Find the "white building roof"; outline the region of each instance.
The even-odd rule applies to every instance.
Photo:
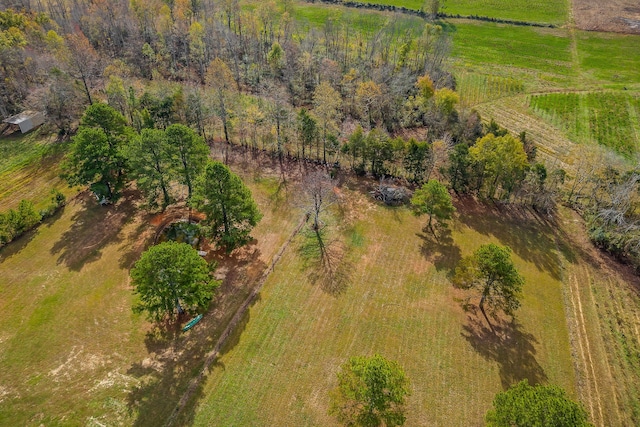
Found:
[[[25,111],[16,115],[15,115],[3,120],[4,123],[8,123],[18,125],[31,118],[41,113],[34,111]]]

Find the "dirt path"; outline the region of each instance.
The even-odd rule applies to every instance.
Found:
[[[212,365],[217,359],[228,338],[232,335],[235,329],[241,322],[247,311],[255,301],[264,284],[289,245],[307,221],[307,217],[305,215],[301,220],[296,228],[279,250],[265,269],[257,284],[241,306],[240,306],[211,351],[206,354],[204,364],[198,375],[193,378],[171,415],[164,425],[168,427],[173,425],[183,409],[189,401],[193,394],[204,380]]]

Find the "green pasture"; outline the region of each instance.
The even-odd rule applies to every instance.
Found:
[[[589,93],[557,93],[534,95],[530,97],[530,108],[541,117],[566,133],[571,140],[581,143],[597,143],[610,148],[627,158],[632,158],[640,145],[640,94],[630,94],[626,92],[591,92]]]
[[[377,11],[367,10],[360,10],[318,3],[314,4],[310,3],[297,3],[293,9],[292,16],[306,29],[323,27],[330,21],[339,26],[348,27],[351,35],[355,37],[359,33],[366,35],[370,35],[385,28],[394,27],[393,30],[400,33],[413,32],[417,35],[421,31],[425,21],[421,18],[413,16],[398,14],[381,13]]]
[[[533,2],[522,0],[509,1],[501,0],[480,0],[471,2],[467,0],[445,0],[443,12],[448,14],[473,15],[512,20],[561,25],[566,21],[567,13],[567,2],[559,0],[541,0]],[[360,0],[367,3],[390,5],[418,10],[422,9],[428,10],[429,2],[420,0]]]
[[[640,35],[628,35],[608,33],[586,32],[577,32],[577,45],[581,71],[586,77],[590,77],[604,83],[615,84],[618,89],[634,87],[640,88]]]
[[[523,80],[511,77],[506,77],[468,72],[462,70],[456,76],[456,90],[460,96],[461,104],[466,107],[473,106],[485,102],[505,97],[513,96],[525,92],[525,85]]]
[[[402,364],[412,384],[407,413],[407,425],[479,425],[496,392],[525,377],[532,383],[546,382],[562,385],[575,397],[575,381],[562,295],[562,274],[556,241],[548,226],[537,224],[535,220],[491,211],[473,204],[465,208],[454,222],[450,234],[444,233],[438,242],[422,230],[426,219],[416,218],[405,208],[392,209],[372,204],[364,194],[343,190],[348,207],[328,224],[344,224],[338,236],[327,233],[327,239],[340,254],[333,257],[334,279],[328,280],[317,264],[309,261],[309,239],[313,239],[313,232],[297,236],[296,249],[289,250],[266,282],[260,301],[253,306],[209,376],[192,423],[197,426],[280,425],[313,426],[337,425],[327,414],[329,390],[336,385],[335,371],[351,356],[379,353]],[[457,261],[488,241],[512,246],[515,262],[526,278],[523,305],[514,324],[500,323],[498,335],[492,335],[479,313],[465,312],[461,306],[467,294],[453,289],[448,278]]]
[[[480,68],[484,70],[491,70],[491,74],[506,74],[509,78],[516,74],[521,74],[518,78],[530,80],[546,80],[552,82],[569,82],[579,75],[573,65],[570,48],[571,40],[567,31],[563,29],[553,29],[530,27],[518,27],[499,24],[475,22],[460,20],[452,20],[452,25],[448,28],[451,32],[453,39],[452,57],[455,64],[469,69]]]

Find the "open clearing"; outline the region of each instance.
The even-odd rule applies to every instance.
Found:
[[[626,92],[591,92],[589,93],[558,93],[535,95],[530,98],[530,108],[547,121],[566,133],[571,140],[582,143],[596,143],[606,146],[628,158],[632,158],[640,144],[640,94],[632,95]]]
[[[597,426],[640,425],[640,285],[638,278],[592,248],[580,219],[563,209],[556,224],[524,212],[502,210],[458,200],[459,214],[448,235],[435,242],[421,230],[426,220],[414,218],[406,209],[387,209],[370,202],[363,181],[352,181],[342,190],[346,203],[329,221],[334,274],[328,279],[311,258],[308,235],[296,237],[204,382],[200,384],[176,423],[182,425],[335,425],[327,413],[329,389],[335,386],[335,371],[350,355],[380,353],[403,364],[412,383],[407,425],[479,425],[495,393],[518,379],[560,384],[583,402]],[[272,162],[257,165],[249,156],[237,156],[233,166],[251,188],[265,217],[254,232],[255,242],[228,258],[215,253],[224,285],[201,324],[185,335],[172,328],[154,328],[141,317],[132,315],[128,271],[164,219],[137,209],[138,196],[130,190],[117,206],[100,207],[85,193],[73,199],[62,211],[0,251],[0,425],[116,425],[159,426],[167,420],[192,379],[201,372],[204,359],[232,317],[300,220],[295,184],[280,185]],[[476,108],[486,121],[492,117],[515,134],[524,131],[538,146],[538,156],[568,170],[583,150],[576,142],[591,143],[620,103],[588,104],[596,119],[583,115],[588,100],[606,92],[629,100],[628,121],[638,124],[637,96],[640,90],[640,36],[584,32],[566,28],[546,29],[454,20],[444,25],[453,35],[453,68],[464,107]],[[477,313],[463,311],[460,302],[466,295],[452,289],[447,276],[458,260],[485,242],[508,244],[527,280],[523,305],[514,324],[500,323],[498,336],[493,336]],[[53,187],[73,195],[59,179],[60,145],[35,133],[0,140],[0,212],[16,206],[21,198],[43,207]],[[419,18],[299,2],[292,14],[311,28],[346,19],[354,32],[371,33],[383,28],[394,34],[416,34],[425,22]],[[527,2],[480,2],[483,11],[473,12],[468,2],[450,0],[446,12],[564,24],[568,2],[542,1],[532,12]],[[531,109],[531,96],[554,101]],[[611,140],[630,137],[617,130],[605,134]],[[576,23],[582,26],[576,6],[594,3],[577,0],[574,6]],[[628,6],[617,0],[618,11]],[[179,207],[172,214],[185,215]]]
[[[412,396],[409,400],[407,425],[480,425],[494,393],[523,378],[533,383],[548,382],[559,384],[575,394],[574,373],[562,295],[561,255],[547,225],[525,213],[494,212],[467,200],[449,235],[442,236],[439,242],[421,232],[425,220],[415,218],[404,208],[393,209],[374,205],[363,194],[344,189],[346,208],[332,223],[344,224],[340,238],[347,248],[335,270],[347,272],[347,278],[341,274],[337,291],[318,278],[316,269],[307,265],[300,251],[289,250],[267,282],[260,301],[250,311],[243,331],[226,350],[211,374],[194,425],[334,425],[335,421],[327,415],[329,389],[335,386],[335,374],[340,364],[353,355],[378,353],[401,363],[412,382]],[[463,311],[459,302],[465,295],[453,289],[446,277],[459,259],[486,242],[506,243],[514,249],[516,263],[527,279],[523,306],[514,324],[502,323],[494,337],[477,313]],[[306,237],[299,236],[298,245],[304,245]]]

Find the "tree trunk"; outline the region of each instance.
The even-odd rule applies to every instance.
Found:
[[[192,186],[190,174],[186,163],[183,158],[183,165],[185,172],[185,178],[186,184],[188,188],[188,198],[190,201],[192,194]]]
[[[480,309],[483,315],[489,326],[490,330],[494,333],[495,333],[495,331],[485,311],[484,306],[484,302],[486,298],[486,296],[487,295],[483,294],[480,301],[479,306]]]
[[[86,94],[90,105],[94,104],[93,103],[89,89],[87,84],[86,79],[83,73],[81,73],[81,78],[84,88]]]
[[[327,125],[326,121],[325,121],[323,129],[323,161],[325,165],[326,163],[326,141]]]
[[[429,218],[428,227],[436,239],[437,239],[437,237],[434,229],[432,225],[432,216],[430,213]]]

